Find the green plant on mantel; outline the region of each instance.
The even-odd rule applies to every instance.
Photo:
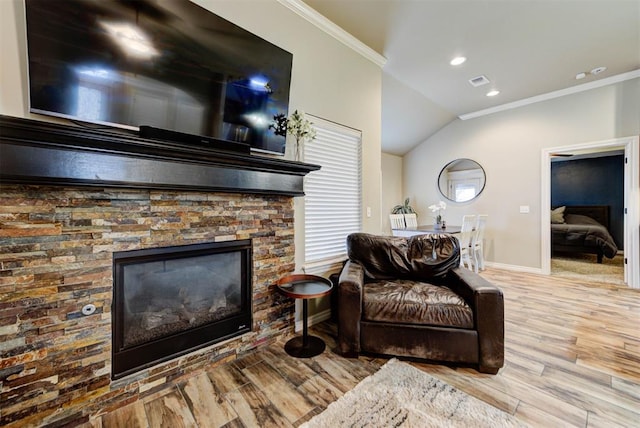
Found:
[[[410,198],[406,198],[403,204],[401,204],[394,206],[392,210],[392,214],[408,214],[415,213],[414,209],[411,207],[410,202]]]

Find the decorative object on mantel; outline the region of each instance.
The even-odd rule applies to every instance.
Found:
[[[282,114],[274,115],[274,122],[269,127],[277,135],[284,136],[288,133],[295,139],[295,143],[292,147],[292,156],[295,161],[302,161],[304,142],[314,140],[316,136],[316,131],[311,121],[307,119],[304,113],[297,110],[295,110],[288,119]]]
[[[479,400],[417,368],[393,358],[377,372],[361,381],[356,387],[328,406],[326,410],[303,424],[300,428],[364,426],[374,428],[394,426],[399,427],[522,427],[528,426],[510,414]]]
[[[446,227],[445,223],[442,218],[441,211],[446,209],[446,204],[444,201],[440,200],[437,204],[433,204],[428,207],[432,212],[437,213],[435,219],[434,229],[443,229]]]
[[[406,198],[403,204],[399,204],[393,207],[392,212],[392,214],[413,214],[415,213],[414,209],[410,206],[410,198]]]

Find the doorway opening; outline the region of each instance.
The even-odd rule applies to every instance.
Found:
[[[640,288],[638,250],[639,245],[638,198],[638,137],[629,137],[611,140],[570,145],[543,149],[542,154],[541,225],[541,252],[542,270],[544,274],[551,274],[552,241],[551,234],[551,208],[558,208],[552,206],[551,191],[551,165],[552,159],[560,157],[593,157],[595,153],[616,152],[622,153],[624,158],[623,197],[623,206],[615,209],[622,211],[622,232],[618,234],[622,242],[623,253],[610,259],[606,258],[608,268],[617,263],[622,263],[623,276],[622,283],[634,288]],[[606,271],[605,266],[592,266],[583,265],[588,269],[583,273],[593,279],[597,270]],[[587,257],[593,257],[597,265],[596,256],[583,255]]]

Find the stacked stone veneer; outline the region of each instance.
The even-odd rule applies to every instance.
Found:
[[[176,192],[103,188],[22,186],[1,184],[0,192],[0,426],[74,426],[168,386],[173,381],[207,365],[230,360],[242,353],[292,332],[292,301],[278,296],[274,289],[275,280],[294,269],[293,199],[289,197],[197,192]],[[112,252],[230,240],[253,239],[253,332],[166,362],[116,381],[111,381],[111,338]],[[93,315],[83,316],[80,309],[91,302],[98,308]]]

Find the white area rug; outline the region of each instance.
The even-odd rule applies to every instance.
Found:
[[[463,427],[467,428],[486,427],[527,427],[514,417],[471,396],[455,388],[408,364],[392,359],[377,372],[361,381],[357,386],[335,402],[330,404],[325,411],[303,424],[300,428],[313,428],[364,427],[369,428],[408,427]]]

